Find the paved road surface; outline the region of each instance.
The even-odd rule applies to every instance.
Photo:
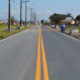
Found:
[[[0,80],[36,80],[39,79],[40,76],[40,80],[76,80],[80,80],[80,41],[73,39],[64,35],[64,34],[52,31],[50,28],[46,27],[41,27],[41,30],[40,27],[33,27],[33,28],[26,31],[24,31],[13,36],[9,37],[9,38],[2,41],[0,41]],[[38,78],[37,76],[38,74]]]

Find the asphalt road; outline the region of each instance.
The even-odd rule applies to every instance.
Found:
[[[69,37],[64,35],[64,34],[57,32],[53,31],[51,28],[45,27],[34,27],[30,29],[19,33],[8,38],[4,40],[0,41],[0,80],[80,80],[80,41]]]

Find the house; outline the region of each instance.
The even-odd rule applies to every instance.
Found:
[[[7,24],[7,21],[3,20],[0,20],[0,24]]]
[[[74,21],[73,17],[68,17],[64,20],[62,21],[66,24],[75,24],[75,19]]]
[[[1,20],[0,20],[0,24],[5,23]]]

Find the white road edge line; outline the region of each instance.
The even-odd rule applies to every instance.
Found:
[[[67,37],[75,40],[75,41],[79,41],[80,43],[80,40],[76,38],[63,33],[59,32],[58,33],[63,35]],[[53,31],[56,32],[58,31]],[[51,27],[51,29],[52,29],[52,28]]]
[[[75,40],[80,42],[80,40],[76,38],[63,33],[59,32],[58,33],[63,35],[67,37]]]

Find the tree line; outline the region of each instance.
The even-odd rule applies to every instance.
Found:
[[[64,21],[67,17],[71,17],[73,19],[71,20],[80,21],[80,15],[78,15],[74,18],[70,13],[66,14],[63,14],[55,13],[49,16],[49,18],[50,22],[43,20],[41,20],[41,23],[44,24],[60,24],[63,19]]]

